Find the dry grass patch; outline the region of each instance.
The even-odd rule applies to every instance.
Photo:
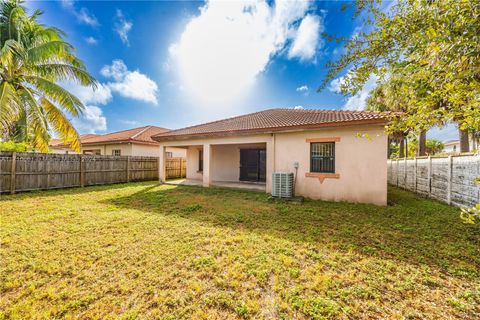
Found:
[[[480,228],[459,222],[457,209],[395,189],[390,190],[390,207],[309,201],[301,205],[273,202],[265,194],[216,188],[159,186],[154,183],[130,184],[21,194],[0,197],[0,319],[43,318],[124,318],[203,319],[268,318],[326,319],[359,318],[451,318],[478,319],[480,315]]]

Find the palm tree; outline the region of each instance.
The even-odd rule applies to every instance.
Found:
[[[76,151],[80,149],[79,135],[67,117],[71,116],[78,117],[85,108],[79,99],[59,85],[58,81],[74,81],[82,85],[95,87],[96,83],[94,79],[87,71],[83,63],[74,55],[72,46],[63,40],[64,34],[58,29],[41,25],[36,18],[42,13],[38,10],[29,16],[21,5],[19,1],[9,0],[0,2],[0,133],[7,137],[29,142],[34,148],[43,152],[48,151],[48,143],[53,132]]]
[[[399,99],[396,99],[396,90],[394,81],[388,81],[390,82],[385,82],[376,87],[370,94],[367,100],[367,110],[372,111],[399,113],[406,111]],[[390,157],[390,142],[396,142],[399,146],[399,157],[402,158],[406,156],[408,157],[408,152],[405,143],[408,134],[408,130],[402,130],[398,129],[390,133],[388,139],[389,151],[388,157]]]

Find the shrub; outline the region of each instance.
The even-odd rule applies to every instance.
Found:
[[[18,142],[10,141],[6,141],[4,142],[0,142],[0,151],[17,152],[26,152],[28,149],[28,144],[25,142]]]
[[[478,204],[473,207],[469,208],[462,208],[461,210],[460,217],[463,221],[464,223],[469,224],[474,224],[479,221],[480,221],[480,204]],[[477,185],[480,185],[480,177],[475,180],[475,181]]]

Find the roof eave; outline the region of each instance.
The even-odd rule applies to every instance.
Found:
[[[181,140],[184,140],[192,138],[199,139],[199,138],[220,137],[240,135],[248,135],[263,134],[296,131],[308,129],[319,129],[327,127],[338,127],[360,125],[377,124],[386,124],[387,120],[384,118],[379,118],[377,119],[343,121],[331,122],[319,124],[292,126],[276,127],[272,128],[256,129],[238,130],[203,133],[179,135],[152,136],[151,138],[157,142]]]

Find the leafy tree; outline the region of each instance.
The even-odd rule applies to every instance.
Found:
[[[480,129],[480,33],[480,6],[478,1],[464,0],[447,0],[437,1],[415,0],[399,0],[387,10],[382,10],[381,2],[376,0],[356,0],[356,17],[364,15],[365,32],[360,32],[345,42],[346,53],[337,61],[328,64],[329,71],[319,90],[323,88],[342,71],[348,70],[340,89],[345,94],[357,94],[373,74],[377,77],[379,85],[395,87],[394,97],[398,97],[404,112],[402,116],[392,114],[388,129],[388,133],[411,132],[420,133],[435,125],[443,125],[450,121],[457,122],[462,140],[462,151],[468,151],[468,132]],[[395,110],[394,106],[387,104],[388,110]]]
[[[64,34],[56,28],[43,26],[36,20],[41,11],[36,11],[30,16],[21,5],[21,1],[7,0],[0,2],[0,127],[2,136],[20,141],[27,141],[36,149],[44,152],[48,152],[48,143],[51,137],[51,132],[56,133],[65,143],[70,144],[71,148],[78,151],[80,147],[79,137],[77,132],[69,120],[68,116],[79,116],[84,108],[79,99],[60,86],[58,82],[64,80],[76,82],[86,86],[95,86],[95,81],[87,71],[82,62],[75,56],[73,47],[62,39]]]
[[[434,139],[428,139],[430,140],[426,140],[426,153],[429,155],[434,155],[441,152],[444,148],[444,144],[438,140]]]

